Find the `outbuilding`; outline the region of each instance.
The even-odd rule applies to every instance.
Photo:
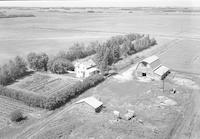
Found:
[[[150,57],[144,59],[137,65],[135,73],[137,77],[144,77],[154,79],[162,79],[167,76],[170,72],[169,68],[166,67],[161,65],[161,61],[160,61],[159,57],[158,57],[154,55]]]
[[[90,96],[92,97],[88,97],[77,102],[75,103],[80,103],[84,102],[88,104],[89,105],[94,108],[95,112],[99,112],[103,106],[103,103],[95,98],[96,97]]]

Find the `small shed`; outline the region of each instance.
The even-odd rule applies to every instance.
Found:
[[[137,66],[135,73],[137,77],[147,77],[153,79],[161,79],[169,74],[170,72],[169,68],[166,67],[161,65],[161,61],[160,61],[159,57],[158,57],[154,55],[153,56],[143,59]]]
[[[164,66],[161,66],[155,70],[154,73],[159,76],[160,79],[164,79],[170,72],[170,69]]]
[[[89,105],[94,108],[95,112],[99,112],[103,106],[103,103],[95,98],[96,97],[88,97],[86,98],[81,100],[75,103],[80,103],[84,102],[88,104]]]

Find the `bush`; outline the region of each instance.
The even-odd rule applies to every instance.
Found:
[[[48,68],[51,72],[61,74],[67,73],[69,70],[72,71],[74,71],[74,66],[69,60],[62,58],[54,58],[53,60],[49,61],[48,66]]]
[[[17,110],[13,111],[10,115],[10,117],[11,121],[16,122],[18,122],[24,119],[23,113],[19,110]]]
[[[155,38],[152,38],[150,41],[150,46],[153,46],[157,44],[157,40],[156,42]]]

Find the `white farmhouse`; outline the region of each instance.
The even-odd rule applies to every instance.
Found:
[[[84,78],[88,77],[92,75],[100,72],[96,66],[95,62],[91,59],[83,61],[78,61],[73,65],[75,65],[75,69],[76,77],[80,78]]]

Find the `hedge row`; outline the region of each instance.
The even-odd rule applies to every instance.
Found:
[[[95,86],[104,80],[104,77],[102,75],[98,74],[91,76],[87,78],[82,81],[78,82],[71,87],[63,91],[59,92],[58,93],[53,95],[48,99],[47,106],[48,106],[47,109],[52,110],[53,110],[60,107],[73,98],[79,95],[90,88]]]
[[[35,107],[46,108],[46,106],[47,98],[43,96],[41,96],[34,94],[28,93],[21,91],[13,89],[8,88],[3,86],[0,86],[0,95],[8,97],[21,101],[30,106]]]
[[[14,99],[19,100],[30,106],[35,107],[45,108],[46,109],[53,110],[63,105],[73,98],[82,93],[88,89],[95,86],[104,80],[104,77],[101,75],[97,74],[87,78],[82,81],[78,82],[69,88],[68,88],[65,90],[63,90],[49,97],[49,98],[42,96],[34,94],[27,93],[25,92],[19,91],[1,86],[0,87],[0,95],[6,96]]]

